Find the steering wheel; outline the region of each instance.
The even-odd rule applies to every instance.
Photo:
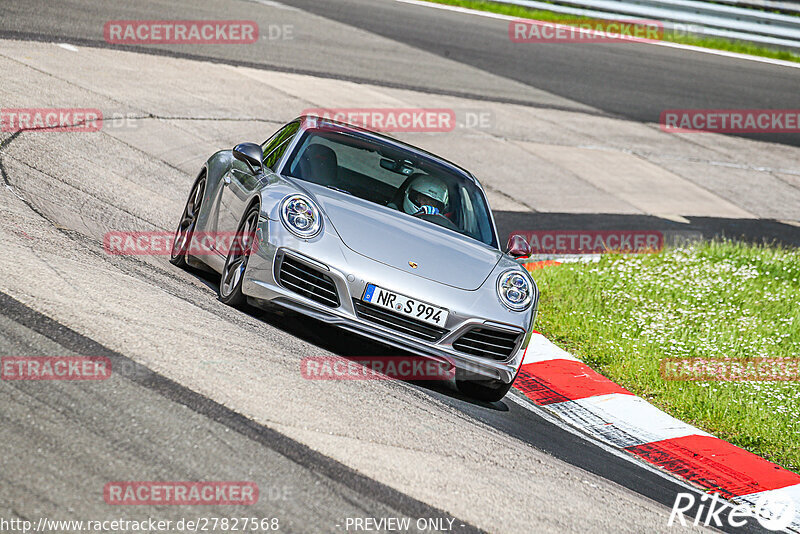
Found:
[[[458,227],[448,218],[441,214],[428,214],[421,212],[414,215],[414,216],[419,218],[433,223],[446,228],[456,231],[460,231]]]

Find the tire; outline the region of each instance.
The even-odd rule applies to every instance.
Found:
[[[170,263],[183,269],[190,268],[186,261],[186,254],[194,232],[196,228],[197,219],[199,215],[205,191],[206,183],[206,175],[204,172],[194,184],[188,198],[172,244]]]
[[[233,239],[220,279],[218,292],[219,300],[228,305],[241,308],[246,302],[246,297],[242,292],[242,286],[245,272],[254,241],[254,235],[257,227],[260,210],[258,204],[253,204],[245,213]]]
[[[496,402],[502,399],[512,387],[513,382],[508,384],[494,380],[489,381],[457,380],[456,383],[458,390],[463,394],[476,400],[487,402]]]

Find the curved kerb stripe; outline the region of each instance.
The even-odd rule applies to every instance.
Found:
[[[524,357],[520,372],[514,387],[532,401],[598,439],[626,451],[674,475],[737,503],[757,503],[759,498],[779,495],[794,501],[796,512],[792,527],[800,532],[800,476],[756,455],[700,430],[669,415],[596,372],[548,340],[538,332],[534,332]]]

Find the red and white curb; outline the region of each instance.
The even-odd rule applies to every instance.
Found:
[[[800,476],[756,455],[700,430],[669,415],[601,375],[535,331],[526,352],[514,387],[532,402],[600,441],[632,454],[644,461],[711,493],[717,493],[736,504],[746,503],[755,505],[766,497],[769,502],[791,500],[795,505],[795,515],[789,528],[800,533]]]

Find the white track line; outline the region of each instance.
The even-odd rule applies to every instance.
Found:
[[[684,50],[762,63],[793,68],[800,68],[800,63],[786,61],[738,53],[699,47],[691,45],[655,40],[640,39],[632,41],[626,38],[626,42],[634,42]],[[520,20],[529,20],[542,23],[555,24],[550,22],[511,16],[454,6],[433,3],[421,0],[393,0],[397,2],[472,15],[509,21]]]
[[[693,435],[707,436],[711,435],[671,416],[639,397],[625,394],[613,393],[547,405],[547,408],[566,421],[599,439],[615,446],[622,448]]]

